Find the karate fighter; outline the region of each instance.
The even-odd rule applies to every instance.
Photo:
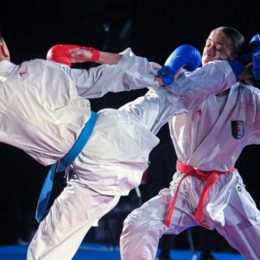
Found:
[[[68,66],[42,60],[36,60],[25,62],[18,66],[10,62],[8,48],[1,37],[0,54],[1,97],[5,97],[1,101],[1,141],[17,147],[21,149],[44,165],[55,165],[53,173],[61,165],[66,168],[67,173],[73,171],[65,189],[55,201],[46,217],[42,220],[36,233],[29,246],[27,259],[71,259],[75,253],[90,227],[96,224],[98,220],[114,207],[122,195],[127,195],[131,189],[137,187],[140,183],[143,171],[147,168],[147,164],[149,153],[159,142],[156,134],[162,126],[176,113],[187,110],[181,98],[165,88],[160,88],[155,75],[159,68],[157,64],[150,63],[145,59],[127,52],[121,55],[116,65],[102,65],[89,71],[72,69]],[[105,109],[98,112],[96,121],[87,98],[99,97],[109,91],[120,91],[145,86],[154,87],[144,96],[117,109]],[[213,89],[223,90],[237,81],[232,65],[227,62],[218,62],[209,65],[208,71],[218,71],[206,86],[211,85]],[[177,62],[177,66],[187,64],[192,69],[200,65],[200,57],[197,51],[185,54],[186,49],[181,48],[173,55],[172,60],[181,53],[184,58],[181,62]],[[88,49],[90,55],[89,60],[95,57],[96,61],[100,61],[103,54],[96,54],[96,50]],[[71,161],[71,154],[75,153],[74,149],[79,143],[81,148],[76,154],[76,158]],[[183,87],[189,94],[190,88],[184,84],[173,86],[176,88]],[[200,74],[204,75],[204,67],[193,76],[195,80]],[[176,68],[173,61],[171,67],[173,75]],[[67,56],[70,50],[65,48],[64,52]],[[221,77],[223,84],[218,84]],[[194,90],[198,87],[194,82]]]
[[[260,213],[250,195],[246,190],[242,180],[237,170],[234,166],[245,145],[260,144],[260,91],[255,87],[236,82],[228,91],[220,92],[216,91],[217,95],[207,96],[206,88],[190,92],[190,99],[185,99],[191,110],[174,116],[169,122],[170,133],[178,159],[176,165],[177,170],[173,177],[170,187],[160,191],[159,194],[134,211],[126,218],[120,240],[121,260],[128,260],[155,259],[159,240],[163,233],[178,234],[188,228],[198,225],[211,229],[215,229],[246,259],[260,259],[259,243],[260,239]],[[211,31],[204,48],[202,58],[202,68],[206,68],[212,61],[225,59],[231,60],[237,57],[244,45],[244,37],[234,28],[221,27]],[[184,75],[181,83],[190,85],[191,89],[194,82]],[[207,77],[203,76],[196,79],[200,81],[208,81]],[[218,82],[222,84],[222,78]],[[194,93],[200,93],[200,97]]]

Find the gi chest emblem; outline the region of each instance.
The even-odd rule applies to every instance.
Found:
[[[241,139],[244,135],[244,121],[231,121],[231,126],[232,136],[236,139]]]

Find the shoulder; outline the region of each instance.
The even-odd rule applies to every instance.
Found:
[[[260,89],[257,89],[259,88],[253,86],[240,83],[235,85],[237,86],[236,87],[240,93],[240,100],[241,98],[244,102],[252,104],[252,102],[259,102],[260,98]]]
[[[231,66],[230,66],[228,61],[224,60],[216,60],[209,62],[202,67],[204,67],[208,69],[214,69],[227,70],[231,70]]]
[[[260,89],[251,85],[243,84],[244,83],[240,83],[238,84],[237,84],[240,89],[246,93],[253,95],[259,95],[260,93]]]

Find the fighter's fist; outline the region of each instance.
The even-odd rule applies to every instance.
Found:
[[[177,72],[183,67],[188,70],[191,71],[195,70],[196,68],[200,66],[201,62],[201,55],[199,51],[194,47],[190,45],[181,45],[175,49],[167,59],[164,65],[157,73],[158,76],[161,77],[165,86],[169,85],[174,81],[174,77]]]
[[[257,34],[253,36],[250,42],[250,44],[252,51],[252,59],[253,65],[252,69],[253,77],[255,80],[260,80],[260,35],[258,34]]]
[[[47,53],[47,60],[51,60],[60,63],[70,66],[71,66],[71,63],[94,62],[98,60],[100,56],[100,52],[97,50],[91,47],[87,47],[76,45],[65,45],[59,44],[51,47]]]
[[[49,60],[64,64],[70,66],[71,66],[70,51],[71,50],[80,48],[80,46],[78,45],[65,45],[59,44],[53,46],[48,50],[46,59]]]

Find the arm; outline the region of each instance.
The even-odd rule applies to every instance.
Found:
[[[250,113],[248,118],[249,118],[253,125],[253,133],[250,139],[250,143],[253,144],[260,144],[260,90],[254,87],[250,87],[251,90],[252,88],[252,98],[250,98],[248,102],[246,107],[251,108],[246,110],[250,111],[253,110],[253,113]]]
[[[122,70],[127,70],[133,72],[137,72],[147,74],[152,72],[154,74],[161,66],[155,63],[151,63],[146,59],[135,55],[130,48],[120,53],[113,53],[105,52],[97,50],[92,47],[86,47],[78,45],[65,45],[59,44],[53,46],[48,50],[47,55],[47,60],[53,61],[58,63],[63,64],[70,66],[75,63],[94,62],[101,64],[119,65]]]
[[[124,52],[119,54],[103,52],[97,50],[91,47],[84,47],[77,45],[55,45],[48,51],[47,58],[49,60],[64,64],[69,66],[63,66],[64,70],[68,73],[75,83],[78,89],[79,95],[89,98],[95,98],[100,97],[109,92],[113,92],[128,91],[134,89],[140,89],[148,86],[157,87],[159,86],[158,82],[154,80],[154,74],[158,67],[155,63],[150,63],[147,59],[136,56],[129,49]],[[75,62],[85,62],[87,61],[92,61],[100,63],[108,63],[111,65],[104,64],[87,70],[83,69],[70,69],[71,64]]]
[[[185,108],[190,110],[199,105],[204,101],[211,95],[217,94],[222,92],[228,89],[238,81],[230,65],[227,61],[213,61],[194,71],[190,73],[186,73],[180,77],[175,80],[172,84],[167,87],[167,90],[173,94],[179,96]]]
[[[91,51],[87,48],[80,47],[76,49],[71,49],[69,52],[69,57],[71,61],[71,63],[79,63],[88,62],[92,60],[93,61],[100,64],[111,64],[109,65],[117,64],[121,57],[121,55],[117,53],[112,53],[94,50],[99,53],[97,57],[97,58],[92,59],[93,51],[93,47]]]
[[[121,55],[116,53],[103,52],[92,47],[87,47],[78,45],[64,44],[53,45],[48,51],[47,54],[47,60],[49,60],[64,64],[70,66],[74,63],[94,62],[102,64],[117,64],[121,57]]]
[[[150,73],[145,74],[141,71],[129,72],[122,69],[117,65],[99,65],[101,66],[90,68],[89,70],[75,69],[67,69],[68,73],[75,83],[79,94],[80,95],[86,98],[95,98],[104,96],[107,92],[118,92],[127,91],[146,88],[147,86],[156,88],[160,86],[157,81],[154,81],[154,75]],[[143,61],[138,60],[137,63],[141,62]]]

